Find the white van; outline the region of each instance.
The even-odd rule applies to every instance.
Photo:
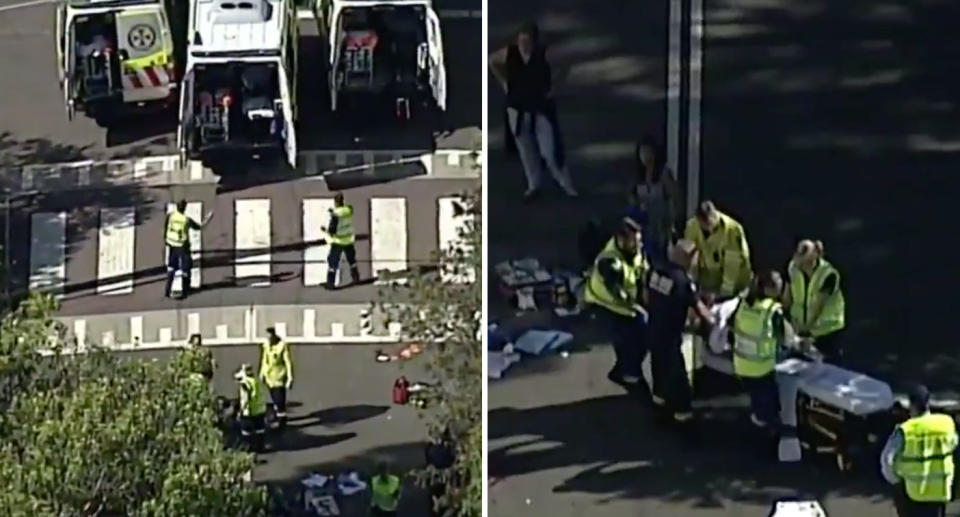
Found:
[[[72,120],[78,109],[105,125],[122,110],[134,110],[171,107],[176,103],[176,70],[171,29],[163,3],[159,0],[68,0],[57,5],[55,24],[58,74],[68,119]]]
[[[430,0],[317,0],[314,8],[321,32],[328,38],[329,48],[328,76],[331,108],[335,112],[345,104],[368,104],[371,100],[386,103],[402,120],[411,118],[411,108],[431,104],[442,110],[446,109],[446,76],[440,20]]]
[[[283,154],[292,168],[296,166],[297,145],[295,124],[297,113],[296,92],[298,29],[292,0],[193,0],[190,10],[186,69],[181,87],[178,143],[182,161],[197,160],[208,163],[223,158]]]

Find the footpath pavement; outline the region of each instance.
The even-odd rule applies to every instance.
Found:
[[[426,424],[412,407],[392,405],[391,391],[394,380],[402,374],[412,381],[426,380],[423,364],[417,361],[381,364],[374,361],[377,346],[323,345],[300,345],[293,341],[291,348],[294,364],[294,386],[289,394],[290,412],[288,429],[282,436],[268,438],[268,452],[260,456],[254,475],[255,481],[284,486],[294,486],[304,477],[314,472],[328,475],[353,470],[369,475],[380,461],[386,461],[402,472],[424,466],[423,449],[427,434]],[[217,368],[214,381],[217,392],[225,397],[236,397],[236,385],[232,375],[242,363],[258,364],[258,348],[252,345],[213,348]],[[428,516],[428,497],[407,478],[400,515]],[[124,357],[142,359],[167,358],[171,351],[125,352]],[[344,517],[364,515],[344,511]]]
[[[938,253],[942,221],[948,221],[955,178],[947,173],[956,154],[955,102],[948,94],[956,84],[955,49],[934,42],[945,37],[957,8],[945,2],[832,5],[825,2],[797,7],[730,0],[705,2],[701,192],[744,221],[758,267],[782,267],[796,237],[810,235],[827,241],[827,253],[843,271],[848,304],[851,359],[856,368],[898,385],[920,377],[938,389],[955,389],[957,361],[946,293],[956,292],[949,253]],[[575,351],[568,356],[526,361],[508,371],[503,380],[491,382],[489,396],[490,474],[497,478],[489,493],[491,515],[578,515],[766,516],[774,499],[793,496],[818,498],[831,516],[895,516],[887,487],[874,475],[844,476],[810,466],[792,467],[758,462],[735,410],[705,414],[708,438],[701,448],[688,448],[653,426],[647,415],[604,378],[613,358],[607,341],[588,320],[561,323],[576,335]],[[587,8],[574,2],[529,2],[520,7],[495,0],[490,6],[490,46],[499,46],[525,19],[539,22],[560,77],[558,95],[573,175],[585,195],[578,201],[563,200],[558,193],[531,205],[522,205],[523,177],[518,161],[504,155],[502,143],[502,95],[495,91],[490,98],[489,243],[491,263],[530,255],[554,267],[577,264],[576,234],[588,217],[611,217],[622,207],[635,138],[648,131],[662,136],[665,114],[667,6],[638,7],[618,2]],[[513,314],[491,289],[491,319],[508,320]]]

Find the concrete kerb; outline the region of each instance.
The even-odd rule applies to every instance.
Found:
[[[369,305],[351,304],[347,305],[314,305],[242,306],[150,311],[142,313],[129,313],[56,317],[64,330],[64,337],[71,345],[65,353],[81,353],[94,344],[112,351],[158,350],[181,347],[192,335],[199,335],[206,346],[241,346],[259,342],[266,337],[266,328],[273,327],[279,335],[292,343],[308,345],[384,345],[401,343],[402,327],[399,323],[386,321],[384,315],[371,312]]]

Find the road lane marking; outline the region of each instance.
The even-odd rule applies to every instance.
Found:
[[[302,324],[303,328],[302,333],[304,337],[311,338],[316,337],[316,313],[315,309],[303,309],[303,317]]]
[[[303,231],[303,240],[306,244],[303,257],[304,263],[303,279],[305,287],[318,286],[325,283],[328,269],[327,258],[330,249],[328,243],[319,244],[318,242],[327,238],[326,233],[320,228],[327,225],[330,219],[329,212],[334,206],[333,200],[328,198],[304,199],[302,203]],[[336,282],[339,283],[339,269]]]
[[[371,250],[372,273],[376,275],[382,271],[396,272],[406,270],[408,263],[407,243],[408,245],[406,199],[402,197],[391,198],[370,198]]]
[[[32,214],[31,219],[31,234],[29,288],[31,291],[48,289],[54,291],[62,290],[66,280],[66,228],[67,216],[66,212],[41,212]]]
[[[248,285],[256,287],[265,287],[270,285],[271,265],[271,233],[270,199],[241,199],[235,201],[235,249],[238,255],[235,261],[235,275],[236,279],[255,277],[260,278]],[[255,250],[262,250],[262,253],[251,253]]]
[[[34,0],[25,2],[4,6],[0,6],[0,12],[11,11],[13,10],[25,8],[57,2],[59,0]]]
[[[200,314],[197,312],[192,312],[187,314],[187,337],[200,333]]]
[[[680,109],[680,97],[682,77],[681,56],[682,36],[682,0],[671,0],[669,8],[669,33],[668,56],[667,93],[667,133],[666,137],[667,149],[667,165],[676,177],[679,173]]]
[[[190,284],[192,289],[198,289],[201,285],[201,276],[202,240],[201,231],[192,229],[187,232],[191,250],[192,267],[190,272],[191,278]],[[202,202],[187,202],[186,213],[190,218],[199,223],[203,220],[202,207]],[[182,290],[182,280],[179,275],[175,277],[172,291],[179,292]],[[167,204],[167,214],[172,213],[176,206],[175,202]],[[165,246],[165,267],[169,262],[169,247]],[[163,228],[164,233],[167,228]]]
[[[134,207],[121,207],[100,209],[100,219],[98,249],[97,294],[109,295],[128,294],[133,293],[134,281],[133,276],[134,272],[135,250],[136,211]]]
[[[689,106],[688,139],[687,188],[687,213],[691,216],[699,200],[700,191],[701,141],[701,121],[703,42],[704,25],[703,12],[703,0],[691,0],[690,58],[689,63]]]
[[[73,330],[77,348],[82,350],[86,348],[87,344],[86,337],[86,319],[78,319],[73,321]]]
[[[143,316],[130,316],[130,326],[131,342],[135,344],[143,343]]]
[[[482,19],[482,10],[452,9],[442,9],[437,11],[438,16],[442,19],[474,19],[478,20]],[[298,20],[312,20],[316,18],[312,10],[308,8],[302,8],[297,10],[297,16]],[[42,0],[45,2],[50,0]]]
[[[447,257],[451,250],[464,244],[461,238],[461,232],[466,229],[467,216],[463,214],[457,215],[457,205],[463,201],[461,197],[440,197],[438,201],[437,223],[438,227],[438,248],[443,255]],[[457,275],[457,272],[444,268],[441,272],[442,281],[460,283],[472,281],[469,275]]]

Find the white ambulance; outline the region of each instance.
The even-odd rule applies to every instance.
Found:
[[[292,168],[296,166],[297,149],[295,123],[297,115],[296,92],[298,33],[296,14],[292,0],[192,0],[189,12],[186,70],[181,85],[178,143],[182,161],[199,160],[207,164],[225,159],[282,155]]]
[[[121,111],[169,107],[176,103],[176,87],[174,49],[168,16],[161,0],[68,0],[57,4],[55,25],[58,73],[68,119],[72,120],[78,110],[94,118],[102,125],[107,125]]]
[[[321,32],[328,39],[329,49],[328,75],[331,110],[336,111],[345,105],[368,105],[372,101],[386,104],[400,119],[410,119],[412,108],[431,105],[446,110],[447,85],[442,36],[439,18],[430,0],[316,0],[314,8]]]

